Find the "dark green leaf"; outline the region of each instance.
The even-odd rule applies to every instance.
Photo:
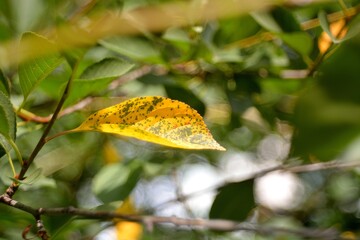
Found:
[[[294,136],[292,146],[294,155],[307,158],[311,155],[315,156],[321,160],[329,160],[341,154],[346,146],[356,137],[360,135],[360,94],[359,96],[360,82],[358,76],[358,71],[360,64],[360,57],[358,54],[360,47],[359,38],[352,41],[343,42],[336,52],[321,66],[318,84],[310,88],[302,95],[296,108],[295,115],[297,131]]]
[[[126,165],[119,163],[106,165],[100,170],[94,178],[93,183],[93,191],[98,198],[105,203],[108,203],[114,201],[124,200],[131,192],[137,183],[142,172],[142,168],[139,162],[134,161],[130,164]]]
[[[302,30],[299,23],[298,22],[295,18],[292,12],[282,7],[274,7],[276,8],[272,9],[271,14],[278,25],[279,25],[283,32],[297,32]]]
[[[300,54],[304,56],[308,56],[310,54],[313,47],[313,41],[309,34],[305,32],[292,32],[294,33],[289,33],[279,34],[279,37],[289,46],[293,49]]]
[[[254,180],[246,180],[248,181],[227,184],[226,186],[220,188],[211,208],[209,215],[210,219],[227,219],[237,221],[244,221],[255,206],[254,193],[253,194],[254,186]]]
[[[36,58],[19,65],[19,78],[20,84],[24,97],[24,103],[31,92],[37,87],[39,83],[47,77],[56,67],[60,65],[63,59],[59,54],[52,54],[50,55],[44,56]],[[22,40],[23,40],[29,37],[38,39],[38,40],[45,49],[54,49],[55,52],[56,46],[45,38],[41,36],[31,32],[23,33]]]
[[[224,19],[219,21],[220,26],[218,30],[215,35],[215,43],[220,46],[220,47],[224,45],[233,43],[240,40],[251,36],[257,33],[261,28],[257,22],[250,16],[240,16],[240,17],[228,19]],[[240,26],[247,26],[245,27],[238,27]]]
[[[192,92],[191,91],[180,86],[165,86],[165,88],[167,95],[171,98],[181,101],[185,102],[191,106],[193,108],[198,111],[198,113],[202,116],[206,115],[205,114],[205,104]]]

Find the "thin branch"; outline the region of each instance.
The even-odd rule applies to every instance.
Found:
[[[150,226],[169,223],[178,226],[186,226],[195,228],[201,230],[212,230],[228,232],[235,231],[249,231],[265,235],[274,235],[282,233],[309,238],[332,240],[330,239],[346,240],[346,238],[341,237],[339,232],[334,229],[321,229],[303,228],[291,229],[279,227],[273,227],[243,222],[238,222],[226,220],[214,220],[202,219],[154,216],[130,215],[126,215],[113,212],[88,210],[71,207],[61,208],[43,208],[35,209],[10,198],[4,194],[0,196],[0,202],[29,213],[35,217],[37,223],[38,235],[44,239],[48,239],[47,233],[40,218],[42,216],[57,216],[66,215],[82,217],[88,219],[95,219],[108,220],[119,219],[129,221],[142,223],[145,225]]]
[[[156,66],[145,65],[128,73],[122,76],[115,80],[109,85],[108,90],[113,90],[115,89],[124,83],[138,78],[150,73],[156,70]]]
[[[238,222],[227,220],[216,220],[170,217],[154,216],[128,215],[120,214],[115,212],[101,211],[96,211],[76,208],[72,207],[60,208],[43,208],[35,209],[10,198],[4,195],[0,197],[1,202],[18,209],[22,210],[31,214],[36,217],[39,236],[43,236],[43,239],[47,239],[47,234],[40,218],[42,216],[57,216],[66,215],[82,217],[88,219],[95,219],[108,220],[119,219],[129,221],[142,223],[145,225],[150,226],[169,223],[178,226],[186,226],[196,228],[200,230],[212,230],[228,232],[235,231],[249,231],[265,235],[275,235],[281,233],[289,234],[304,237],[308,237],[318,239],[325,239],[329,240],[334,239],[340,239],[344,240],[347,238],[342,238],[338,232],[334,229],[321,229],[303,228],[291,229],[279,227],[273,227],[243,222]]]
[[[17,112],[17,116],[26,121],[30,121],[40,123],[46,123],[50,122],[53,116],[53,114],[43,117],[44,116],[39,116],[35,114],[24,109],[21,109],[21,110]],[[67,108],[66,108],[59,113],[57,118],[67,115],[84,108],[85,107],[91,103],[92,103],[93,99],[94,98],[88,97],[83,99],[77,103]]]
[[[152,226],[158,224],[170,223],[179,226],[187,226],[201,230],[232,231],[249,231],[265,235],[274,235],[282,233],[294,235],[306,238],[334,240],[347,240],[347,238],[341,236],[335,229],[320,229],[302,228],[292,229],[277,227],[273,227],[243,222],[239,222],[224,220],[212,220],[202,219],[152,216],[130,215],[126,215],[113,212],[88,210],[71,207],[61,208],[42,208],[36,209],[12,199],[6,194],[0,195],[0,202],[15,208],[29,213],[33,215],[37,221],[38,229],[38,235],[43,237],[43,239],[48,239],[40,218],[42,215],[51,216],[68,215],[92,219],[112,220],[115,218],[128,221],[140,222],[148,226]],[[349,169],[360,166],[360,161],[344,162],[336,161],[322,163],[310,164],[299,166],[283,166],[279,165],[267,168],[252,174],[246,178],[242,178],[242,181],[252,178],[256,178],[277,170],[286,171],[297,173],[320,171],[332,169],[342,170]],[[183,199],[190,197],[190,195],[180,197]],[[213,189],[220,187],[216,186]]]
[[[302,165],[289,167],[282,169],[285,171],[287,171],[295,173],[303,173],[308,172],[321,171],[333,169],[340,170],[346,170],[351,169],[356,167],[360,167],[360,161],[345,161],[333,160],[335,161],[317,163],[313,164]]]
[[[42,221],[39,216],[39,218],[36,221],[36,225],[38,230],[37,233],[37,234],[42,240],[46,240],[50,239],[49,235],[48,235],[46,230]]]
[[[281,164],[265,168],[245,176],[238,178],[230,178],[225,180],[225,181],[203,189],[199,191],[188,194],[180,195],[175,198],[159,204],[154,208],[163,208],[169,204],[171,204],[175,202],[184,201],[188,199],[202,194],[207,192],[216,190],[231,182],[242,182],[247,180],[254,179],[261,177],[269,173],[277,171],[284,171],[296,173],[303,173],[308,172],[323,171],[332,169],[341,170],[346,170],[351,169],[355,167],[360,167],[360,161],[345,161],[333,160],[335,161],[317,163],[313,164],[300,165],[296,166],[292,165],[283,165]]]
[[[278,227],[271,227],[243,222],[238,222],[226,220],[189,219],[187,218],[169,217],[151,216],[129,215],[118,214],[114,212],[98,211],[87,210],[70,207],[66,208],[43,208],[37,209],[40,215],[54,216],[61,215],[69,215],[95,219],[107,219],[111,220],[115,218],[136,222],[140,222],[146,225],[151,225],[169,223],[179,226],[186,226],[195,227],[201,230],[208,229],[206,230],[229,231],[241,231],[239,230],[255,232],[264,235],[275,235],[281,233],[291,234],[302,237],[309,237],[317,239],[325,239],[329,240],[334,239],[343,239],[337,231],[333,229],[314,229],[306,228],[290,229]]]
[[[50,121],[46,127],[36,146],[27,160],[23,162],[20,172],[17,177],[19,180],[23,180],[27,171],[31,165],[35,158],[42,148],[46,142],[46,138],[48,135],[57,118],[66,99],[69,93],[70,89],[70,87],[75,76],[75,73],[77,68],[78,62],[77,62],[74,67],[71,77],[70,77],[63,94],[54,112]],[[16,192],[19,186],[18,182],[13,182],[8,188],[5,193],[7,195],[11,198]]]

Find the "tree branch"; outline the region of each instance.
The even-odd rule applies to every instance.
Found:
[[[345,170],[350,169],[356,167],[360,167],[360,161],[345,161],[333,160],[335,161],[324,162],[311,164],[301,165],[294,166],[293,164],[289,165],[283,165],[281,164],[265,168],[255,172],[249,174],[249,175],[238,178],[231,178],[227,179],[223,182],[203,189],[199,191],[184,195],[180,195],[175,198],[159,204],[156,208],[162,208],[169,204],[176,202],[181,202],[185,200],[204,193],[218,189],[229,183],[234,182],[241,182],[261,177],[269,173],[276,171],[284,171],[296,173],[300,173],[320,171],[331,170],[329,169]]]
[[[3,195],[0,198],[0,202],[32,214],[36,219],[38,231],[38,235],[44,239],[48,239],[47,233],[40,219],[41,216],[53,216],[68,215],[82,217],[89,219],[94,219],[111,220],[116,219],[142,223],[151,229],[153,225],[156,225],[168,223],[178,226],[186,226],[202,230],[213,230],[226,232],[237,231],[249,231],[264,235],[289,234],[297,236],[310,238],[332,240],[348,240],[342,237],[335,229],[321,229],[303,228],[291,229],[279,227],[273,227],[244,222],[239,222],[227,220],[189,219],[191,218],[168,217],[156,216],[128,215],[120,214],[115,212],[97,211],[82,209],[72,207],[60,208],[43,208],[35,209]]]
[[[284,233],[304,237],[309,237],[319,239],[325,239],[329,240],[334,239],[343,239],[337,231],[333,229],[314,229],[306,228],[290,229],[278,227],[270,227],[257,224],[242,222],[238,222],[226,220],[189,219],[187,218],[169,217],[151,216],[129,215],[125,215],[113,212],[99,211],[93,211],[70,207],[66,208],[43,208],[37,209],[40,215],[54,216],[61,215],[69,215],[95,219],[113,219],[115,218],[128,221],[140,222],[148,226],[159,224],[170,223],[179,226],[187,226],[200,229],[198,230],[212,230],[228,232],[231,231],[241,231],[239,230],[255,232],[264,235],[275,235],[280,233]]]
[[[48,124],[45,128],[43,133],[34,149],[29,157],[26,161],[22,161],[20,173],[14,177],[19,180],[23,180],[29,168],[40,151],[46,143],[46,138],[50,132],[68,96],[79,62],[78,60],[74,65],[72,73],[68,81],[64,91],[58,104]],[[15,194],[19,187],[19,181],[13,181],[10,186],[6,189],[5,193],[0,196],[0,201],[5,204],[29,213],[33,215],[36,221],[36,225],[38,230],[38,235],[41,239],[45,240],[49,239],[49,237],[40,217],[41,217],[37,210],[29,206],[23,204],[11,198]],[[26,234],[26,230],[22,235]]]
[[[38,142],[36,146],[32,152],[29,158],[25,161],[23,163],[21,167],[20,173],[16,176],[18,180],[23,180],[27,171],[31,165],[35,158],[42,148],[46,142],[46,138],[48,135],[58,116],[67,97],[69,93],[70,89],[70,87],[75,76],[75,73],[77,68],[78,62],[74,66],[72,74],[69,79],[66,86],[63,94],[50,120]],[[16,192],[19,186],[18,182],[14,181],[7,189],[4,195],[9,197],[11,198]]]

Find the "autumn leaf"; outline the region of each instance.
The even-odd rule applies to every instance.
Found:
[[[347,28],[345,27],[346,21],[343,19],[342,19],[338,21],[331,24],[330,23],[329,30],[333,36],[337,36],[340,40],[341,39],[345,36],[347,32]],[[328,50],[332,43],[332,40],[328,33],[325,31],[324,31],[319,38],[318,43],[319,50],[321,53],[325,53]]]
[[[202,118],[196,111],[186,104],[182,102],[163,97],[155,96],[149,96],[147,97],[140,97],[131,99],[124,102],[101,110],[93,114],[77,128],[69,132],[94,131],[115,134],[134,138],[170,147],[188,149],[201,149],[226,150],[215,141],[205,124]]]
[[[122,221],[117,220],[115,226],[117,238],[119,240],[136,240],[141,239],[143,229],[142,225],[136,222]],[[117,213],[125,215],[132,215],[137,214],[137,212],[132,199],[128,198],[123,201],[123,202],[120,207],[116,210]]]

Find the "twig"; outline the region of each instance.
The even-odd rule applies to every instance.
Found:
[[[294,235],[302,237],[308,237],[318,239],[325,239],[329,240],[334,239],[343,239],[337,231],[333,229],[318,229],[304,228],[290,229],[278,227],[273,227],[243,222],[238,222],[226,220],[188,219],[190,218],[167,217],[155,216],[125,215],[114,212],[88,210],[69,207],[66,208],[40,208],[36,210],[39,215],[53,216],[66,215],[84,217],[88,219],[94,219],[111,220],[115,218],[135,222],[139,222],[148,225],[162,224],[169,223],[178,226],[187,226],[196,228],[200,230],[212,230],[228,232],[233,231],[249,231],[258,233],[264,235],[274,235],[282,233]],[[31,213],[35,209],[30,208],[21,208],[24,209],[31,209]],[[41,225],[41,221],[37,223]]]
[[[62,107],[69,93],[70,87],[74,78],[75,74],[79,61],[75,65],[71,76],[67,84],[63,94],[59,102],[49,123],[46,127],[36,146],[30,156],[28,160],[24,161],[21,167],[20,173],[16,176],[18,180],[23,180],[29,168],[33,162],[35,158],[42,148],[46,142],[46,138],[48,135],[59,114]],[[20,184],[16,181],[13,181],[10,186],[6,189],[5,193],[0,196],[0,201],[8,205],[22,210],[30,213],[34,216],[37,221],[37,227],[42,226],[41,228],[38,228],[38,232],[39,236],[43,239],[48,239],[47,233],[41,222],[39,214],[31,208],[16,201],[12,199],[13,196],[16,192]]]
[[[179,226],[186,226],[195,227],[200,230],[212,230],[228,232],[231,231],[250,231],[265,235],[275,235],[280,233],[284,233],[304,237],[309,237],[317,239],[325,239],[329,240],[334,239],[343,239],[337,231],[333,229],[318,229],[304,228],[290,229],[286,228],[265,226],[257,224],[253,224],[245,222],[238,222],[226,220],[188,219],[190,218],[167,217],[155,216],[125,215],[114,212],[88,210],[71,207],[63,208],[43,208],[35,209],[11,199],[7,199],[3,196],[0,197],[1,202],[6,203],[9,205],[29,213],[37,217],[38,233],[46,234],[46,230],[44,233],[43,225],[40,219],[41,215],[52,216],[67,215],[83,217],[90,219],[94,219],[111,220],[115,218],[125,220],[127,221],[140,222],[147,225],[151,225],[169,223]]]
[[[16,113],[22,119],[26,121],[30,121],[40,123],[49,123],[53,116],[53,113],[48,116],[42,117],[44,116],[39,116],[23,109],[22,109]],[[66,108],[63,110],[58,114],[58,118],[72,113],[78,110],[82,109],[88,105],[93,101],[93,98],[89,97],[87,97],[70,107]]]
[[[145,75],[150,73],[155,70],[156,70],[156,66],[145,65],[124,75],[115,80],[109,85],[108,90],[113,90],[115,89],[124,83],[138,78]]]
[[[249,176],[245,176],[238,178],[231,178],[227,179],[223,182],[203,189],[199,191],[188,194],[181,195],[174,199],[169,200],[158,205],[154,208],[162,208],[169,204],[180,201],[180,202],[198,195],[211,191],[216,190],[231,182],[242,182],[247,180],[254,179],[261,177],[271,172],[278,171],[284,171],[296,173],[303,173],[308,172],[321,171],[333,169],[340,170],[345,170],[350,169],[356,167],[360,167],[360,161],[345,161],[334,160],[334,161],[303,165],[296,166],[292,165],[281,165],[281,164],[266,168],[255,172],[248,175]]]
[[[345,170],[360,166],[360,161],[345,161],[333,160],[335,161],[326,162],[311,164],[296,166],[288,167],[287,169],[286,167],[282,170],[296,173],[301,173],[308,172],[321,171],[333,169],[340,170]]]
[[[63,94],[54,112],[50,121],[46,127],[35,148],[28,159],[27,160],[23,162],[20,173],[19,172],[18,178],[19,180],[23,180],[27,171],[31,165],[35,158],[42,148],[46,142],[46,138],[48,135],[59,114],[62,107],[69,93],[70,87],[75,76],[75,73],[77,68],[78,62],[77,63],[74,67],[72,74],[67,84]],[[17,190],[19,186],[17,182],[13,182],[10,187],[6,190],[6,194],[10,197],[14,195]]]
[[[151,226],[157,224],[171,223],[177,226],[187,226],[201,230],[207,229],[221,231],[239,231],[239,230],[255,232],[264,235],[273,235],[281,233],[290,234],[306,238],[323,239],[331,240],[332,239],[346,240],[348,238],[342,237],[335,229],[314,229],[304,228],[290,229],[278,227],[272,227],[244,222],[243,223],[225,220],[214,220],[187,218],[169,217],[130,215],[125,215],[114,212],[86,210],[72,207],[60,208],[42,208],[36,209],[12,199],[6,194],[0,195],[0,202],[15,208],[29,213],[33,215],[37,221],[38,231],[38,235],[46,239],[47,235],[43,228],[40,218],[43,215],[50,216],[69,215],[93,219],[111,220],[115,218],[136,222],[140,222],[146,225]],[[252,178],[256,178],[277,170],[286,171],[297,173],[319,171],[333,169],[342,170],[360,166],[360,161],[346,162],[333,161],[329,162],[296,166],[282,166],[280,165],[261,170],[246,177],[241,180],[242,181]],[[194,195],[194,194],[181,196],[182,200]],[[216,185],[212,187],[213,190],[221,186]],[[203,189],[207,191],[209,189]]]

